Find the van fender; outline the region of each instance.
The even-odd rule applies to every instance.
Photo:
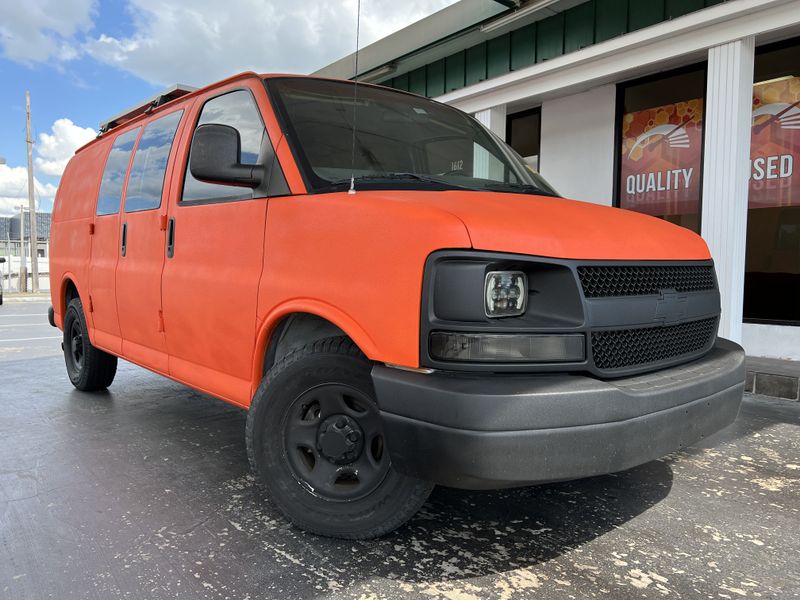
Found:
[[[65,295],[68,281],[72,283],[77,289],[78,295],[87,310],[89,305],[89,297],[88,292],[80,282],[79,278],[72,271],[66,271],[62,276],[58,291],[57,302],[53,303],[55,315],[54,316],[55,323],[58,328],[63,330],[63,321],[66,310]],[[90,336],[90,341],[93,341],[93,334],[94,330],[93,323],[92,314],[86,310],[85,315]]]
[[[261,380],[263,365],[268,345],[276,328],[283,318],[294,313],[308,313],[328,321],[343,331],[348,335],[367,357],[374,360],[379,355],[379,351],[374,341],[356,320],[338,308],[322,301],[308,298],[296,298],[280,304],[272,309],[258,326],[254,354],[252,376],[251,397],[253,396]]]

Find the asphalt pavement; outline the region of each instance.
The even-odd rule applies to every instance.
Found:
[[[495,492],[470,492],[439,488],[412,523],[383,539],[365,542],[345,542],[312,536],[289,526],[256,488],[248,470],[244,442],[244,412],[124,362],[110,391],[91,395],[73,390],[65,374],[58,331],[46,324],[46,304],[14,302],[0,308],[0,599],[325,598],[443,598],[451,600],[535,598],[791,598],[800,594],[800,403],[747,396],[737,423],[699,445],[623,473],[571,482]]]
[[[46,356],[60,355],[60,346],[61,332],[51,327],[47,319],[47,311],[50,302],[9,299],[7,294],[4,304],[0,306],[0,361],[31,358]]]

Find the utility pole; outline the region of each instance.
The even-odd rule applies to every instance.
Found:
[[[30,92],[26,90],[26,131],[27,153],[28,175],[28,199],[30,219],[30,229],[29,242],[31,258],[32,280],[32,287],[31,291],[36,294],[39,290],[38,269],[38,248],[37,225],[34,191],[34,182],[32,152],[33,142],[31,129]],[[20,225],[24,227],[24,220]]]
[[[24,212],[24,205],[20,205],[17,207],[20,211],[20,264],[18,288],[19,293],[27,292],[27,266],[25,252]]]

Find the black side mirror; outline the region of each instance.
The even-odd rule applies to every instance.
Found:
[[[0,257],[0,264],[2,264],[6,262],[6,258],[4,257]]]
[[[196,179],[208,182],[256,188],[262,184],[265,171],[263,166],[257,165],[246,165],[241,163],[241,144],[239,132],[235,128],[220,124],[205,124],[200,126],[195,130],[192,142],[190,156],[190,171]]]

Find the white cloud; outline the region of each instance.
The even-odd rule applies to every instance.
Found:
[[[102,33],[84,46],[84,50],[96,59],[132,73],[150,82],[167,85],[177,82],[202,85],[241,71],[307,73],[353,51],[355,44],[355,22],[356,0],[317,1],[275,0],[229,0],[222,8],[217,0],[198,0],[188,3],[183,0],[129,0],[128,9],[134,24],[134,33],[129,37],[115,37]],[[454,2],[454,0],[363,0],[360,45],[364,46]]]
[[[95,17],[104,9],[100,0],[0,0],[0,49],[5,57],[26,64],[48,62],[58,66],[87,54],[99,61],[119,68],[152,83],[167,85],[177,82],[202,85],[241,71],[307,73],[354,51],[355,25],[357,0],[229,0],[222,5],[216,0],[126,0],[125,8],[134,30],[129,37],[115,36],[106,31],[93,32]],[[360,43],[362,47],[451,4],[457,0],[362,0],[362,11]]]
[[[17,207],[21,204],[28,207],[27,176],[27,169],[23,167],[11,167],[7,165],[0,165],[0,216],[10,216],[19,212]],[[51,199],[55,196],[56,186],[50,183],[44,184],[35,179],[34,183],[35,197],[37,201],[37,208],[41,199]]]
[[[34,171],[35,175],[42,175],[46,178],[60,178],[69,160],[78,148],[97,136],[92,128],[83,128],[76,125],[69,119],[63,118],[55,121],[51,128],[51,133],[40,133],[38,142],[35,146]],[[28,192],[27,169],[21,166],[16,167],[0,164],[0,216],[7,216],[18,213],[18,206],[22,204],[28,207]],[[34,194],[38,208],[42,203],[47,208],[55,197],[58,182],[44,182],[35,176],[34,181]]]
[[[97,132],[91,128],[83,128],[74,124],[70,119],[64,118],[55,121],[51,129],[51,133],[40,133],[39,142],[35,147],[37,155],[35,159],[35,172],[42,173],[49,176],[57,177],[61,176],[69,160],[73,155],[76,149],[87,143],[96,137]]]
[[[71,60],[77,56],[79,51],[76,35],[86,33],[92,26],[96,0],[25,0],[21,2],[3,0],[0,4],[0,43],[4,56],[13,60],[24,63],[43,62],[53,59],[57,61]]]

